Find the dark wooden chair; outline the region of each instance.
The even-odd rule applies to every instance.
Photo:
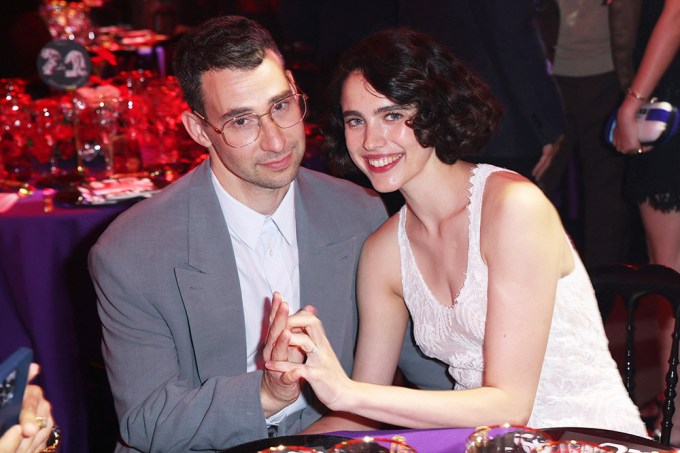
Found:
[[[680,273],[665,266],[647,264],[639,265],[613,264],[592,267],[588,270],[598,301],[602,315],[605,320],[611,313],[617,298],[621,299],[625,305],[627,314],[626,327],[626,345],[625,362],[623,366],[623,378],[625,386],[630,396],[634,401],[635,377],[636,370],[635,361],[635,312],[641,303],[649,299],[644,296],[651,295],[660,296],[670,304],[675,321],[672,337],[672,347],[670,352],[666,374],[666,385],[663,393],[661,434],[658,441],[669,447],[673,415],[675,411],[675,398],[677,394],[680,332]]]

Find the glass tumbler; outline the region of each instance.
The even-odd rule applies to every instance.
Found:
[[[120,117],[122,109],[121,98],[115,95],[96,94],[92,96],[77,95],[74,99],[74,109],[75,113],[74,124],[75,139],[78,162],[78,171],[87,178],[97,180],[109,178],[114,174],[114,158],[113,153],[117,142],[124,138],[120,123]]]
[[[505,424],[503,425],[478,427],[466,440],[466,448],[465,453],[530,453],[540,446],[553,440],[548,434],[539,430],[523,426]]]
[[[598,445],[593,443],[573,440],[566,440],[564,441],[555,441],[546,443],[535,448],[532,453],[614,453],[617,451],[612,448]]]
[[[398,440],[382,438],[365,437],[360,439],[354,439],[341,442],[330,448],[327,453],[410,453],[417,453],[415,449],[404,442]]]

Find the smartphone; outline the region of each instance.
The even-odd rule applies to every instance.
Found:
[[[32,350],[26,347],[21,347],[8,358],[0,364],[0,436],[12,426],[18,423],[20,413],[25,389],[28,382],[28,377],[29,367],[32,361],[33,355]]]

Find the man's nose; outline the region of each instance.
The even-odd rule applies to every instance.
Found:
[[[285,143],[285,136],[282,129],[273,121],[269,115],[266,115],[260,118],[260,123],[262,138],[261,145],[262,149],[270,151],[281,151]]]

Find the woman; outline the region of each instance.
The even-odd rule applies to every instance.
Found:
[[[541,427],[558,426],[589,426],[646,435],[636,408],[628,398],[611,355],[589,278],[563,229],[555,209],[536,186],[515,173],[488,165],[473,165],[459,159],[484,147],[498,119],[498,110],[487,88],[445,49],[422,34],[403,29],[378,32],[360,42],[345,53],[330,87],[333,105],[328,133],[331,155],[341,162],[352,160],[379,192],[400,190],[407,204],[368,239],[362,252],[357,280],[360,328],[352,381],[341,370],[315,316],[304,311],[288,319],[292,343],[307,353],[306,364],[268,362],[267,367],[310,382],[318,396],[330,409],[354,413],[375,420],[407,427],[469,427],[507,422]],[[416,339],[425,354],[447,362],[457,390],[429,391],[390,386],[410,311]]]
[[[627,186],[628,195],[638,204],[644,226],[650,262],[667,266],[680,272],[680,179],[678,175],[680,168],[680,133],[667,143],[654,147],[654,152],[647,154],[651,147],[640,145],[635,117],[639,108],[654,96],[680,107],[680,57],[677,52],[680,47],[680,0],[644,0],[642,11],[639,38],[639,45],[644,51],[638,70],[617,115],[617,126],[614,132],[614,144],[619,152],[637,154],[631,157]]]
[[[617,126],[614,132],[614,143],[618,151],[625,154],[631,154],[626,184],[627,195],[638,207],[644,227],[648,254],[650,263],[665,265],[680,272],[680,160],[680,134],[677,134],[666,143],[652,147],[640,144],[635,116],[639,108],[653,96],[680,108],[680,56],[678,52],[680,45],[680,0],[645,0],[642,4],[637,51],[641,56],[640,64],[626,96],[617,113]],[[674,321],[670,307],[663,303],[659,307],[658,320],[659,362],[666,363],[670,351]],[[643,409],[657,419],[655,423],[660,425],[663,395],[660,395]],[[675,413],[671,441],[675,446],[680,440],[680,412]],[[664,376],[660,376],[661,385],[665,385]]]

